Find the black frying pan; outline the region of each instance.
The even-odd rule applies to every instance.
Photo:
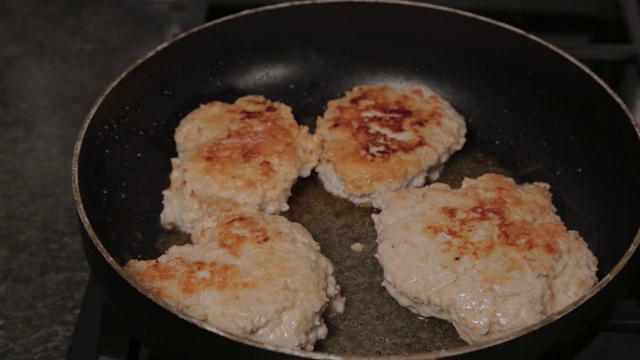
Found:
[[[357,2],[309,2],[251,11],[210,23],[159,47],[116,80],[94,106],[80,133],[73,162],[73,184],[88,262],[109,303],[142,342],[154,352],[172,358],[355,358],[382,355],[409,359],[443,357],[570,357],[578,353],[597,333],[620,302],[638,266],[640,207],[640,144],[637,126],[619,98],[581,64],[554,48],[518,30],[473,15],[439,7],[399,2]],[[375,237],[369,209],[355,207],[324,192],[315,177],[302,180],[295,187],[286,216],[305,225],[337,267],[336,276],[348,301],[345,314],[329,319],[330,336],[309,353],[262,345],[212,328],[179,313],[136,284],[121,268],[130,258],[155,258],[173,244],[185,241],[183,235],[164,232],[158,225],[163,190],[169,185],[170,157],[175,156],[173,132],[181,118],[200,104],[214,99],[230,102],[245,94],[260,94],[291,106],[298,121],[312,127],[329,99],[336,98],[357,84],[427,85],[450,101],[467,119],[468,143],[446,165],[441,180],[456,185],[465,176],[474,177],[488,171],[503,172],[520,182],[541,181],[550,183],[558,211],[569,228],[578,230],[599,259],[599,284],[583,299],[544,322],[483,346],[465,346],[448,323],[434,319],[421,319],[394,303],[381,287],[381,271],[375,259]],[[348,246],[356,240],[367,245],[362,253],[351,252]]]

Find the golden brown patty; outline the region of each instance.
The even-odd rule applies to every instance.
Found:
[[[193,227],[192,222],[200,217],[199,204],[215,197],[227,198],[242,203],[253,204],[268,213],[277,213],[288,209],[287,202],[291,188],[299,176],[308,176],[317,162],[320,149],[319,144],[309,132],[307,126],[298,126],[289,107],[280,103],[270,101],[260,96],[251,95],[239,98],[233,105],[215,101],[201,106],[183,119],[175,133],[178,156],[172,160],[171,186],[164,191],[164,210],[161,215],[161,222],[168,227],[175,225],[188,233]]]
[[[303,227],[280,216],[266,214],[248,205],[235,205],[227,200],[226,204],[207,203],[203,207],[204,216],[198,220],[192,233],[193,244],[172,247],[157,260],[130,260],[125,269],[146,288],[176,308],[225,331],[270,344],[312,350],[315,342],[326,337],[327,329],[322,316],[326,309],[342,312],[343,302],[333,276],[333,267],[330,261],[320,253],[320,247]]]
[[[437,183],[421,189],[407,189],[388,194],[382,202],[381,213],[373,216],[378,234],[378,258],[384,270],[384,286],[399,303],[424,316],[433,316],[451,321],[463,339],[471,344],[493,339],[540,321],[579,298],[595,284],[597,260],[577,232],[568,230],[556,213],[547,184],[539,183],[516,185],[512,179],[497,174],[488,174],[474,180],[466,178],[460,190],[453,190],[446,185]]]
[[[407,187],[417,187],[425,185],[427,175],[435,181],[443,164],[451,154],[462,147],[465,141],[466,128],[463,117],[454,110],[449,103],[426,87],[399,88],[395,89],[385,86],[358,86],[341,98],[330,101],[323,116],[317,119],[316,135],[322,142],[323,149],[317,171],[326,189],[335,195],[347,198],[356,203],[371,203],[378,208],[380,200],[385,193]]]

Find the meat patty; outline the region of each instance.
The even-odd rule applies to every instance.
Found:
[[[302,226],[277,215],[268,215],[249,205],[231,205],[229,201],[222,208],[216,203],[212,212],[210,203],[204,204],[204,215],[197,223],[191,235],[193,244],[172,247],[157,260],[130,260],[124,268],[146,288],[179,310],[228,332],[270,344],[312,350],[315,342],[327,336],[327,328],[322,317],[327,310],[342,312],[343,300],[333,275],[333,264],[319,252],[320,247]]]
[[[484,342],[540,321],[579,298],[596,283],[597,260],[576,231],[567,230],[552,204],[549,185],[542,183],[516,185],[512,179],[497,174],[487,174],[477,179],[465,179],[460,189],[453,190],[444,184],[437,183],[421,189],[407,189],[388,194],[383,200],[380,214],[373,216],[378,236],[378,259],[384,270],[383,285],[400,304],[424,316],[433,316],[451,321],[464,341],[471,343]]]
[[[164,192],[164,209],[161,215],[161,223],[167,227],[177,226],[188,233],[194,228],[192,222],[200,217],[200,204],[214,197],[228,198],[243,203],[253,204],[270,214],[288,210],[287,200],[291,193],[291,188],[299,176],[306,177],[317,163],[320,150],[319,142],[309,133],[308,127],[297,125],[289,106],[270,101],[261,96],[251,95],[239,98],[233,105],[215,101],[206,104],[193,111],[182,120],[175,133],[175,138],[178,157],[172,159],[171,185]]]
[[[319,163],[316,169],[326,190],[335,195],[348,199],[357,204],[371,203],[375,207],[379,207],[381,198],[385,193],[407,187],[419,187],[424,185],[428,175],[432,181],[437,178],[443,164],[452,153],[460,149],[465,141],[466,127],[463,117],[445,100],[426,87],[399,88],[395,89],[385,86],[358,86],[341,98],[330,101],[323,116],[317,119],[316,135],[322,143],[323,148]]]

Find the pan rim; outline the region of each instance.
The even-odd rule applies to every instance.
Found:
[[[636,135],[640,138],[640,125],[621,98],[601,79],[585,65],[559,48],[533,35],[513,26],[480,15],[446,6],[400,0],[303,0],[276,4],[247,10],[200,25],[160,44],[131,64],[108,85],[92,106],[84,120],[77,137],[73,151],[72,166],[72,189],[77,212],[82,226],[87,233],[93,244],[111,267],[134,288],[172,314],[199,327],[231,340],[267,350],[312,359],[361,360],[374,358],[369,356],[349,355],[300,350],[258,342],[223,330],[191,317],[178,310],[142,286],[120,266],[106,249],[93,229],[84,207],[80,189],[78,172],[80,155],[82,151],[84,138],[95,114],[111,91],[135,69],[157,53],[174,43],[192,34],[228,21],[249,15],[288,7],[338,3],[359,3],[400,5],[432,9],[478,20],[518,34],[536,42],[552,50],[577,66],[600,85],[617,103],[627,116],[636,131]],[[631,245],[610,272],[606,275],[588,292],[568,306],[539,322],[493,340],[479,344],[463,346],[446,350],[407,355],[375,356],[375,359],[431,359],[444,358],[468,353],[504,343],[534,331],[555,321],[583,304],[608,285],[622,270],[634,255],[640,245],[640,227]]]

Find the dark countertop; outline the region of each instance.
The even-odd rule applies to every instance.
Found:
[[[137,59],[173,35],[200,24],[205,19],[204,2],[186,1],[4,0],[0,2],[0,144],[0,222],[0,359],[63,359],[66,354],[89,276],[89,270],[82,250],[71,187],[71,162],[76,136],[86,115],[96,100],[112,80]]]

